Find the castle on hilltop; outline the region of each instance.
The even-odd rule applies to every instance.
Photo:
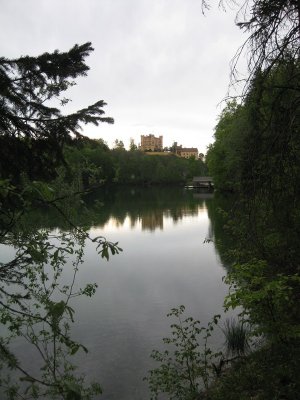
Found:
[[[163,149],[163,136],[156,137],[152,134],[147,135],[141,135],[141,143],[139,149],[146,152],[159,152],[172,153],[180,157],[184,158],[188,158],[193,157],[197,160],[201,155],[203,159],[202,153],[200,156],[197,148],[185,148],[181,146],[183,145],[178,145],[177,142],[174,142],[170,149]]]
[[[181,157],[186,158],[195,157],[193,158],[197,159],[199,155],[198,150],[197,148],[185,148],[181,146],[183,145],[177,145],[177,141],[176,143],[175,141],[172,147],[172,151],[175,152],[173,153]]]
[[[163,136],[156,137],[152,134],[148,134],[150,135],[141,135],[141,139],[140,150],[145,151],[163,151]]]

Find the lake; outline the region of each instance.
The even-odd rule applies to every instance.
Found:
[[[221,281],[226,272],[221,262],[213,242],[205,243],[205,239],[213,237],[214,221],[210,219],[208,209],[213,209],[213,196],[209,193],[201,193],[181,188],[120,188],[116,190],[103,190],[87,199],[86,220],[91,237],[102,235],[111,241],[118,242],[123,252],[110,258],[108,262],[97,256],[94,243],[88,242],[85,249],[85,262],[80,266],[75,285],[81,287],[90,282],[95,282],[99,285],[96,294],[91,298],[81,297],[73,300],[72,306],[75,310],[75,324],[73,328],[73,337],[85,345],[89,351],[87,355],[81,353],[75,356],[80,370],[92,380],[96,380],[101,384],[103,391],[102,400],[140,400],[149,398],[147,385],[142,379],[155,364],[149,357],[152,349],[162,349],[162,338],[169,335],[171,321],[165,316],[171,309],[182,304],[186,306],[186,314],[200,320],[204,324],[210,321],[213,315],[222,313],[222,303],[229,288]],[[217,328],[212,340],[212,347],[219,348],[223,341],[221,330]],[[23,359],[28,361],[32,357],[20,342],[17,347]],[[68,268],[63,279],[68,279]]]

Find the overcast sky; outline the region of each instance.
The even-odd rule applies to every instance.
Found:
[[[80,44],[91,41],[96,51],[86,60],[91,69],[87,77],[78,79],[77,84],[68,94],[72,99],[70,111],[81,108],[101,99],[107,103],[106,115],[115,118],[114,126],[102,124],[98,127],[88,126],[83,132],[92,138],[102,138],[111,146],[115,139],[123,140],[127,148],[131,136],[138,144],[141,134],[163,135],[164,146],[171,146],[174,140],[186,147],[196,147],[205,154],[207,145],[213,141],[214,126],[222,108],[219,104],[226,95],[229,83],[229,62],[245,38],[234,23],[235,12],[228,9],[226,13],[218,9],[216,0],[211,0],[212,8],[203,17],[200,0],[0,0],[0,55],[9,58],[25,55],[37,55],[55,50],[66,51],[76,43]]]

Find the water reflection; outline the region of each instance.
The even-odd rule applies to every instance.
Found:
[[[122,228],[120,227],[129,228],[133,230],[139,227],[143,231],[148,231],[152,232],[156,230],[163,230],[165,221],[171,219],[173,222],[175,224],[182,220],[186,217],[191,216],[198,216],[202,213],[205,217],[207,215],[207,211],[203,203],[196,208],[192,210],[188,208],[183,207],[182,209],[174,210],[146,210],[137,215],[129,212],[121,217],[115,216],[111,216],[108,221],[103,224],[98,224],[97,227],[100,228],[106,228],[109,226],[113,226],[117,228]]]
[[[103,227],[112,222],[117,226],[121,226],[125,224],[126,218],[129,218],[131,228],[134,229],[137,225],[141,226],[141,229],[147,231],[164,230],[164,218],[171,217],[175,223],[180,220],[189,215],[197,215],[199,211],[205,209],[204,199],[208,198],[205,193],[200,193],[196,194],[180,188],[170,188],[166,189],[158,188],[129,189],[124,188],[121,194],[119,190],[115,192],[113,197],[110,197],[110,205],[98,210],[102,217],[106,214],[106,221],[101,222],[100,220],[93,224],[99,227]],[[120,206],[120,198],[122,203]]]
[[[213,198],[213,193],[197,192],[176,187],[164,188],[139,188],[131,189],[124,187],[120,188],[110,188],[102,189],[86,196],[84,205],[72,210],[71,219],[75,225],[87,228],[92,227],[104,227],[112,223],[116,226],[122,227],[125,224],[126,218],[130,218],[130,226],[133,228],[141,222],[142,229],[152,231],[156,229],[163,229],[164,217],[171,217],[174,222],[177,222],[188,216],[196,216],[202,212],[206,213],[206,202]],[[24,221],[24,225],[37,229],[46,227],[52,229],[58,228],[68,230],[68,223],[53,209],[36,209],[29,214]]]
[[[163,230],[163,212],[156,212],[152,213],[149,213],[141,216],[141,222],[142,230],[146,230],[153,231],[157,228]]]

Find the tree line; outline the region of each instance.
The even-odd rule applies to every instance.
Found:
[[[72,180],[80,179],[84,188],[100,185],[105,183],[146,185],[159,184],[184,184],[194,176],[205,175],[207,171],[206,165],[202,160],[193,158],[187,159],[181,158],[171,154],[165,155],[150,155],[134,148],[128,151],[122,146],[116,146],[111,151],[108,147],[102,140],[94,140],[85,138],[73,142],[72,145],[67,145],[64,149],[64,154],[68,172],[67,179]]]

